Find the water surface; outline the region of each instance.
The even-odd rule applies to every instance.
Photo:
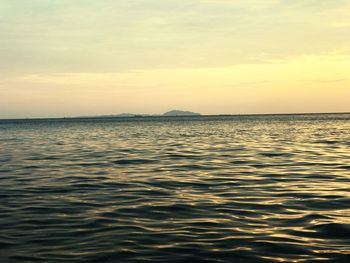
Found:
[[[59,262],[66,261],[135,262],[350,262],[350,114],[328,115],[245,116],[167,118],[8,120],[0,120],[0,262],[30,261]]]

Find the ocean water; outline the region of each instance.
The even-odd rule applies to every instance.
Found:
[[[0,120],[0,262],[233,262],[350,262],[350,114],[327,114],[321,115],[241,116],[165,118],[10,120]]]

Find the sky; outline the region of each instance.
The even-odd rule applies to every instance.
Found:
[[[305,112],[350,112],[350,0],[127,0],[0,0],[0,118],[55,117],[115,114],[126,112],[152,114],[157,114],[174,109],[190,110],[204,114],[298,113]]]

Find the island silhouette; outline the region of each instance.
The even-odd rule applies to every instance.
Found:
[[[117,117],[123,118],[134,117],[174,117],[179,116],[177,117],[184,116],[202,116],[200,115],[202,114],[189,111],[179,110],[171,110],[159,115],[155,114],[138,114],[128,113],[124,113],[113,115],[108,115],[94,116],[90,116],[93,117]]]
[[[202,115],[200,113],[196,113],[189,111],[176,110],[173,110],[169,111],[163,114],[162,116],[198,116]]]

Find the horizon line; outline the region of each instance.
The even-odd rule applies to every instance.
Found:
[[[13,120],[50,120],[73,119],[96,119],[103,118],[108,119],[116,118],[120,119],[139,118],[145,118],[149,117],[156,118],[162,118],[191,117],[204,117],[227,116],[225,117],[233,116],[231,117],[238,116],[266,116],[279,115],[283,116],[294,115],[315,115],[338,114],[350,114],[350,111],[346,112],[316,112],[282,113],[237,113],[233,114],[229,113],[213,114],[188,115],[169,116],[165,116],[161,114],[131,114],[134,116],[127,117],[117,116],[124,113],[117,114],[113,114],[90,116],[76,116],[54,117],[30,117],[8,118],[0,118],[0,121]]]

